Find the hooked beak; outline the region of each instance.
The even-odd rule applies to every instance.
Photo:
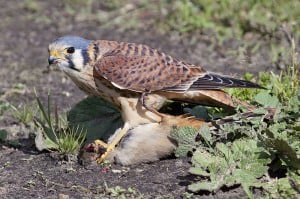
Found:
[[[50,65],[58,63],[57,62],[57,58],[53,56],[49,56],[48,59],[49,66]]]

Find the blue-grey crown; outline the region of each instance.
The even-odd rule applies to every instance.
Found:
[[[87,49],[88,45],[90,44],[91,40],[88,40],[81,37],[75,36],[64,36],[59,38],[52,42],[54,43],[63,44],[61,45],[71,46],[77,49]]]

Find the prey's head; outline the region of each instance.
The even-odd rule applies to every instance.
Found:
[[[78,71],[80,71],[87,65],[89,61],[88,50],[88,45],[90,44],[91,40],[87,40],[83,38],[75,36],[65,36],[57,39],[50,43],[48,48],[49,54],[48,61],[50,66],[54,64],[58,65],[60,69],[65,70],[70,69]]]

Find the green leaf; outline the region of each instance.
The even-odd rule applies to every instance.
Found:
[[[199,105],[192,108],[193,109],[187,108],[185,108],[184,111],[196,117],[196,118],[200,118],[204,120],[209,120],[210,118],[208,113],[208,109],[206,107]]]
[[[11,106],[12,105],[8,102],[0,102],[0,116],[2,116],[4,112],[10,108]]]
[[[50,115],[50,104],[46,105],[48,106],[48,113],[47,115],[44,107],[45,106],[43,106],[41,101],[37,95],[37,93],[35,93],[35,95],[38,105],[43,117],[46,121],[51,129],[51,127],[52,127]],[[48,103],[50,103],[50,94],[48,94]]]
[[[205,141],[211,145],[213,142],[213,141],[210,129],[209,128],[207,125],[203,125],[200,129],[199,132],[200,130],[200,134],[204,139]]]
[[[216,149],[223,154],[220,154],[224,157],[225,157],[226,160],[229,160],[231,156],[231,151],[225,144],[221,143],[217,143],[216,148]]]
[[[205,176],[210,176],[210,174],[201,168],[193,167],[192,166],[189,170],[189,173],[196,175]]]
[[[188,153],[192,151],[193,147],[192,147],[189,145],[180,145],[176,148],[175,155],[177,157],[186,157]]]
[[[46,150],[57,149],[59,148],[59,145],[53,140],[55,139],[51,139],[47,136],[44,136],[48,134],[43,133],[41,129],[39,129],[35,131],[36,136],[35,137],[35,144],[36,148],[40,151]]]
[[[59,146],[58,145],[56,131],[53,126],[51,119],[51,114],[50,93],[48,93],[48,97],[47,112],[35,90],[35,95],[38,105],[39,109],[41,112],[42,119],[35,117],[34,120],[35,125],[39,128],[35,131],[36,135],[35,140],[35,144],[38,150],[42,151],[43,150],[49,150],[54,149],[58,150]]]
[[[211,153],[200,148],[193,153],[192,162],[193,167],[189,171],[190,173],[208,178],[208,181],[196,183],[189,186],[189,190],[194,191],[206,190],[209,191],[217,191],[220,187],[225,186],[229,187],[240,183],[244,188],[248,196],[252,198],[249,187],[256,183],[257,179],[261,177],[266,173],[268,169],[267,165],[272,161],[269,155],[263,155],[265,152],[265,148],[258,146],[257,140],[247,139],[240,139],[235,141],[231,144],[217,143],[215,150]]]
[[[257,109],[253,110],[253,113],[258,114],[266,114],[267,112],[268,111],[264,108],[260,107],[261,108],[255,108]]]
[[[236,169],[232,174],[232,179],[236,180],[235,181],[235,182],[243,184],[251,184],[256,181],[256,177],[251,173],[253,172],[248,172],[247,170],[243,169]],[[260,175],[260,176],[264,174],[265,173],[261,174]],[[265,172],[267,171],[266,169]]]
[[[79,127],[84,129],[87,132],[86,137],[86,143],[98,139],[107,140],[118,128],[122,127],[123,123],[120,111],[116,107],[110,103],[100,98],[96,97],[88,97],[78,103],[69,111],[67,115],[67,119],[71,128],[75,127],[75,128]]]
[[[36,147],[39,151],[55,149],[57,150],[59,148],[57,142],[57,138],[55,133],[53,129],[52,129],[48,126],[46,126],[45,122],[38,118],[34,118],[35,125],[38,127],[35,131],[35,135],[36,135],[35,139],[35,143]]]
[[[262,184],[262,186],[266,191],[269,195],[269,198],[299,198],[300,188],[299,190],[300,184],[300,177],[299,173],[290,171],[288,171],[287,176],[288,177],[281,178],[267,182]]]
[[[196,142],[195,139],[198,133],[196,129],[192,127],[186,126],[187,127],[183,127],[175,129],[171,132],[171,137],[177,140],[178,143],[183,144],[195,145]]]
[[[177,150],[176,148],[175,155],[178,157],[183,157],[187,156],[188,152],[192,152],[195,147],[197,146],[196,137],[198,133],[196,129],[192,127],[187,127],[189,126],[185,127],[177,128],[171,131],[170,136],[177,141],[178,145]]]
[[[274,150],[278,155],[283,162],[285,162],[286,165],[289,166],[293,167],[297,169],[300,169],[300,159],[297,153],[293,147],[291,147],[287,141],[280,138],[274,138],[270,137],[272,138],[265,138],[263,139],[263,143],[266,147],[266,148]]]
[[[248,198],[253,199],[254,199],[254,197],[249,188],[251,186],[249,184],[243,183],[242,184],[243,190],[244,190],[248,197]]]
[[[192,162],[194,166],[198,167],[205,168],[209,167],[212,163],[214,163],[215,160],[213,155],[206,151],[202,151],[196,150],[198,151],[195,151],[192,158]]]
[[[202,182],[194,183],[188,186],[188,190],[192,191],[193,192],[199,192],[201,190],[209,191],[211,192],[215,190],[218,190],[220,187],[221,186],[219,182],[216,181],[212,182],[204,181],[206,182]]]
[[[267,92],[269,91],[263,91],[259,93],[255,96],[255,101],[260,104],[266,107],[275,108],[279,104],[279,100],[274,96],[272,96]]]
[[[8,133],[6,130],[2,129],[0,131],[0,141],[2,141],[2,142],[6,140]]]
[[[300,109],[300,94],[297,96],[295,96],[289,99],[288,105],[288,109],[293,112],[296,113],[298,113],[299,115]]]

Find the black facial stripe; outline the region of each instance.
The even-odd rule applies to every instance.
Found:
[[[94,59],[97,60],[97,57],[99,53],[99,48],[97,44],[94,44],[93,48],[94,50]]]
[[[73,61],[70,59],[68,59],[69,66],[70,68],[79,72],[80,72],[80,70],[76,68],[75,67]]]
[[[88,50],[82,50],[83,61],[83,65],[87,65],[89,63],[90,59],[89,55],[87,51]]]

